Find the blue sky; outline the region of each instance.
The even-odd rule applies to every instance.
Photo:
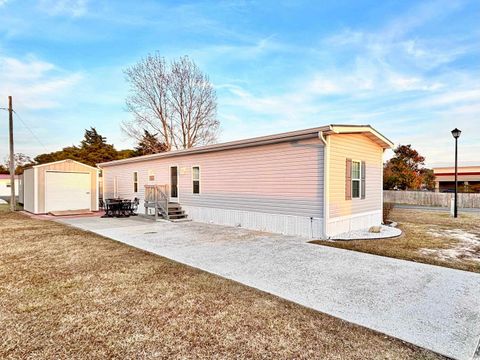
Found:
[[[94,126],[118,148],[132,147],[133,143],[121,132],[120,123],[130,117],[123,104],[128,91],[122,70],[150,52],[158,51],[167,58],[189,55],[209,76],[218,94],[218,116],[221,122],[220,141],[225,141],[333,123],[371,124],[397,144],[411,144],[427,157],[427,165],[447,165],[452,162],[453,146],[450,130],[455,127],[462,129],[460,159],[463,164],[480,163],[480,1],[292,1],[176,1],[0,0],[0,107],[7,106],[7,95],[13,95],[16,111],[38,137],[40,142],[17,120],[16,125],[16,150],[32,156],[80,142],[85,127]],[[7,155],[7,113],[0,110],[0,161]]]

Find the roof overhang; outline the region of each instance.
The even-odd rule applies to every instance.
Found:
[[[64,163],[64,162],[73,163],[79,164],[79,165],[93,169],[98,171],[99,170],[97,167],[93,167],[89,165],[70,159],[64,159],[66,160],[61,160],[53,162],[41,164],[30,166],[29,167],[25,169],[38,168],[55,164]]]
[[[96,165],[101,168],[111,166],[152,160],[166,158],[182,156],[193,154],[199,154],[218,151],[234,149],[278,143],[290,141],[296,141],[313,138],[316,138],[333,134],[341,134],[352,133],[365,135],[380,146],[385,149],[393,147],[393,143],[378,132],[369,125],[363,125],[359,126],[353,125],[328,125],[326,126],[318,127],[295,131],[234,141],[216,144],[166,152],[100,163]]]
[[[337,134],[360,134],[364,135],[384,149],[390,149],[394,147],[394,143],[380,133],[369,125],[330,125],[328,130],[323,132],[324,135]]]

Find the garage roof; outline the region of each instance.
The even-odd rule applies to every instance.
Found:
[[[34,165],[28,168],[38,168],[51,165],[54,164],[62,163],[66,162],[71,163],[76,163],[85,167],[87,167],[96,170],[100,170],[96,167],[93,167],[89,165],[70,159],[67,159],[63,160],[47,163],[42,164]]]

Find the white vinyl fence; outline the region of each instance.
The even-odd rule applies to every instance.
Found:
[[[427,206],[450,207],[450,202],[454,195],[453,193],[428,192],[426,191],[394,191],[386,190],[384,193],[384,202],[390,202],[398,204],[418,205]],[[480,193],[458,193],[458,208],[480,208]]]

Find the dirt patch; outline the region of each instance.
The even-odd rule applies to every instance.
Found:
[[[384,256],[448,267],[480,273],[480,240],[480,214],[472,213],[461,213],[458,218],[454,219],[446,212],[395,208],[391,214],[391,220],[396,222],[403,233],[401,237],[388,240],[354,241],[331,241],[317,240],[312,242],[316,244],[352,250]]]
[[[448,239],[456,239],[457,241],[452,247],[445,249],[419,249],[420,252],[431,256],[435,256],[441,259],[447,260],[462,261],[466,260],[480,262],[480,236],[476,234],[460,229],[453,229],[441,230],[433,228],[428,230],[427,233],[431,236]]]

